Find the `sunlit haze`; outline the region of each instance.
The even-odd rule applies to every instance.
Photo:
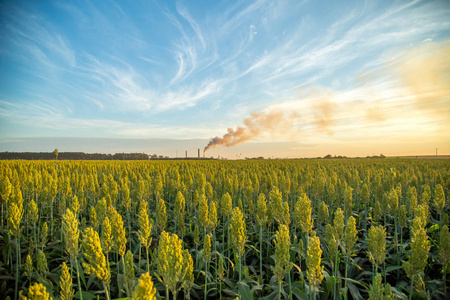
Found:
[[[198,149],[207,156],[233,158],[256,157],[314,157],[327,155],[363,156],[384,154],[388,156],[436,154],[450,154],[450,1],[293,1],[0,1],[0,151],[78,151],[91,153],[142,152],[173,157],[196,156]]]

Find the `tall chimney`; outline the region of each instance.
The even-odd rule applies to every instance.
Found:
[[[198,158],[200,158],[200,149],[198,149]]]
[[[187,154],[187,149],[185,153],[186,153],[186,159],[188,157]]]

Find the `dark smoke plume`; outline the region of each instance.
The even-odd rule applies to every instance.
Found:
[[[271,112],[255,112],[250,114],[243,122],[245,126],[244,127],[238,126],[236,129],[228,128],[227,133],[221,137],[217,136],[211,139],[211,140],[205,148],[204,153],[210,149],[220,146],[231,147],[236,145],[242,143],[266,133],[277,136],[281,136],[290,131],[292,126],[296,120],[297,116],[296,114],[287,115],[280,111],[273,111]]]

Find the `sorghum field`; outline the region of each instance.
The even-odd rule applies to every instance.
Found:
[[[450,160],[377,159],[315,160],[182,161],[103,162],[98,161],[0,161],[1,228],[0,297],[4,299],[128,299],[184,299],[303,299],[368,299],[419,298],[444,299],[450,292],[447,276],[449,271],[450,249],[448,198],[450,187]]]

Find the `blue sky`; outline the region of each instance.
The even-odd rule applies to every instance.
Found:
[[[314,156],[331,152],[343,155],[370,155],[371,151],[392,154],[433,153],[435,146],[450,154],[450,127],[449,62],[447,57],[450,34],[450,3],[445,1],[259,1],[1,1],[0,9],[0,150],[17,151],[9,141],[36,137],[57,138],[166,139],[201,139],[207,143],[210,138],[226,134],[227,128],[246,127],[249,134],[246,143],[264,143],[264,151],[247,153],[272,156],[270,144],[290,142],[283,156]],[[210,150],[212,155],[234,156],[245,149],[241,144],[231,148],[219,147]],[[258,130],[249,130],[244,120],[254,120],[254,111],[269,117],[255,123]],[[274,112],[280,115],[271,124],[266,123]],[[98,151],[115,151],[99,147]],[[167,149],[170,156],[174,149]]]

